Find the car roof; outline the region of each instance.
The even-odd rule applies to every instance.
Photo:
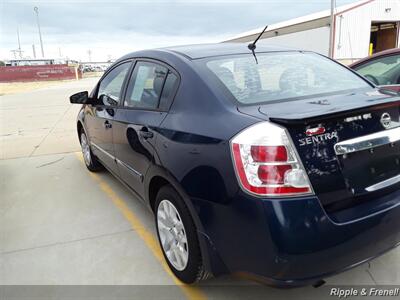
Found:
[[[350,68],[352,68],[362,64],[364,64],[364,63],[377,58],[380,57],[393,55],[400,54],[400,48],[392,48],[394,49],[390,49],[386,50],[376,53],[371,56],[366,57],[355,62],[349,65]]]
[[[171,51],[185,56],[191,59],[196,59],[215,56],[229,55],[242,54],[247,54],[251,52],[245,43],[217,43],[213,44],[205,44],[189,45],[170,47],[162,48],[165,50]],[[268,52],[281,51],[294,50],[292,49],[283,47],[268,45],[257,45],[256,52]]]
[[[175,46],[155,49],[145,50],[129,53],[122,58],[127,58],[131,57],[140,56],[153,55],[157,53],[162,55],[162,53],[167,53],[182,56],[188,59],[197,59],[209,57],[228,55],[247,54],[251,53],[247,46],[247,44],[243,43],[216,43],[212,44],[199,44],[191,45]],[[271,52],[282,51],[299,50],[297,49],[268,45],[261,45],[257,45],[257,46],[255,51],[259,53],[262,52]]]

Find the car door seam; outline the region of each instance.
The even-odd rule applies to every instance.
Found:
[[[92,142],[91,141],[91,145],[98,149],[98,150],[102,152],[114,160],[115,162],[124,167],[129,171],[142,179],[143,178],[143,174],[142,174],[136,170],[126,163],[117,158],[96,144]]]

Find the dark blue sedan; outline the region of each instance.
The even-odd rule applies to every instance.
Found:
[[[382,90],[344,66],[316,53],[261,46],[253,53],[244,44],[214,44],[175,47],[131,53],[116,61],[105,73],[92,92],[81,92],[70,97],[71,102],[83,104],[77,120],[77,129],[86,165],[90,171],[98,171],[105,167],[119,179],[154,212],[159,241],[166,260],[173,273],[183,282],[192,283],[213,276],[229,273],[240,273],[278,286],[316,284],[326,277],[364,263],[399,245],[400,241],[400,96],[394,92]]]

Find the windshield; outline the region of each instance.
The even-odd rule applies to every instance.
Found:
[[[286,99],[304,97],[322,94],[329,94],[347,90],[351,90],[371,87],[368,83],[344,67],[322,56],[313,53],[305,52],[292,52],[257,53],[258,65],[252,55],[242,55],[218,57],[211,58],[205,61],[206,65],[241,104],[253,104]]]

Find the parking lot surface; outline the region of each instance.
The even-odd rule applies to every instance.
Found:
[[[79,106],[70,104],[67,97],[73,93],[92,88],[97,78],[65,83],[33,91],[0,96],[0,285],[127,285],[143,299],[158,297],[166,299],[243,299],[243,293],[251,299],[250,289],[256,292],[258,298],[279,297],[283,299],[320,299],[324,295],[328,298],[327,290],[308,287],[292,290],[279,290],[229,276],[209,280],[194,287],[188,287],[178,282],[169,271],[158,247],[152,214],[121,184],[106,171],[95,174],[88,172],[83,164],[76,132],[76,117]],[[400,285],[400,249],[396,249],[370,262],[326,280],[328,285]]]

